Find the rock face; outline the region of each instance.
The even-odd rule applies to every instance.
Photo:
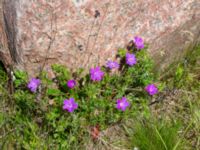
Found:
[[[64,64],[73,70],[82,67],[90,67],[99,64],[104,64],[106,60],[114,58],[118,48],[123,47],[136,35],[143,37],[150,47],[149,52],[153,57],[158,65],[161,69],[183,55],[185,49],[199,41],[200,37],[200,0],[108,0],[20,0],[1,0],[0,41],[1,39],[0,60],[7,66],[12,66],[15,68],[27,70],[30,75],[36,75],[40,70],[50,68],[50,65],[55,63]]]

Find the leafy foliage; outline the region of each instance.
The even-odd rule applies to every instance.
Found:
[[[152,72],[153,64],[151,60],[148,56],[145,49],[140,51],[130,50],[131,53],[135,53],[138,63],[132,67],[128,67],[125,63],[127,49],[120,49],[117,56],[121,61],[119,70],[113,72],[104,67],[100,67],[105,73],[102,82],[91,82],[89,74],[85,74],[84,70],[80,69],[76,72],[72,73],[64,66],[56,64],[51,67],[57,77],[53,79],[48,77],[47,72],[42,72],[39,77],[42,82],[36,93],[31,93],[27,88],[28,78],[27,73],[20,71],[14,72],[15,78],[14,84],[15,86],[15,94],[10,96],[7,90],[8,78],[4,68],[0,65],[0,122],[0,149],[85,149],[89,140],[92,140],[91,135],[91,128],[98,126],[100,131],[114,125],[118,125],[122,122],[128,121],[130,125],[126,127],[126,135],[129,139],[125,143],[124,147],[144,149],[198,149],[200,140],[199,135],[200,131],[199,124],[200,120],[199,105],[200,90],[199,73],[199,65],[200,47],[197,47],[195,51],[187,55],[183,62],[178,63],[169,78],[165,77],[163,82],[158,86],[160,90],[165,89],[166,85],[173,89],[177,88],[185,94],[181,97],[177,95],[178,102],[172,102],[176,105],[174,111],[170,110],[170,117],[174,121],[170,121],[166,111],[162,116],[158,116],[154,119],[149,111],[149,98],[143,88],[148,84],[155,82],[155,78]],[[80,106],[72,113],[62,110],[63,100],[72,96]],[[126,96],[131,105],[127,110],[123,112],[116,109],[116,100],[124,96]],[[66,82],[71,79],[77,80],[77,86],[72,89],[67,87]],[[159,103],[158,109],[166,107],[163,103]],[[190,141],[190,146],[187,145]]]
[[[135,107],[139,105],[147,107],[148,101],[148,96],[144,90],[144,87],[148,84],[154,82],[154,77],[152,71],[153,65],[151,60],[148,56],[146,50],[136,51],[132,50],[130,51],[135,53],[137,58],[137,64],[129,68],[124,62],[126,50],[122,48],[119,52],[118,56],[121,60],[120,69],[113,72],[104,67],[100,68],[104,71],[104,76],[101,82],[95,82],[90,80],[89,74],[84,74],[82,68],[73,74],[64,66],[56,64],[51,67],[56,77],[54,79],[50,79],[44,71],[40,76],[42,83],[36,93],[32,93],[27,89],[28,77],[26,73],[21,71],[16,71],[15,76],[16,78],[14,82],[15,88],[14,99],[16,107],[16,117],[12,119],[13,124],[17,124],[20,126],[24,126],[24,130],[18,130],[20,134],[16,134],[20,139],[16,142],[19,147],[27,149],[37,149],[43,147],[44,149],[48,146],[41,143],[51,143],[48,148],[64,149],[73,149],[75,145],[83,146],[79,143],[85,141],[81,138],[90,136],[89,128],[93,126],[99,126],[101,131],[111,125],[117,123],[124,119],[133,117],[137,111],[142,111],[140,107]],[[72,113],[67,112],[62,109],[64,99],[70,98],[73,97],[78,104],[79,108]],[[126,96],[131,105],[127,110],[123,112],[116,109],[116,100],[124,96]],[[72,89],[68,88],[66,84],[69,79],[76,79],[77,85]],[[21,133],[24,136],[19,137]],[[20,123],[24,121],[24,125]]]

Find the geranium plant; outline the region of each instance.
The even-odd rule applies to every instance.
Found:
[[[52,69],[56,77],[53,79],[48,78],[47,74],[44,71],[39,77],[30,79],[23,79],[23,85],[25,81],[29,81],[26,86],[27,90],[19,86],[20,76],[16,79],[17,86],[15,94],[15,98],[18,108],[23,110],[23,116],[27,116],[35,118],[40,118],[41,128],[50,135],[56,144],[60,145],[60,148],[70,148],[70,146],[80,141],[80,135],[89,134],[87,131],[88,127],[93,126],[93,127],[98,126],[100,131],[102,130],[110,125],[118,122],[129,117],[132,117],[143,108],[147,107],[149,97],[150,97],[158,93],[158,89],[156,86],[154,76],[152,72],[153,67],[151,58],[148,56],[143,39],[139,37],[135,37],[133,40],[134,46],[132,49],[120,49],[115,57],[119,59],[106,61],[104,66],[92,66],[87,74],[82,74],[83,70],[72,73],[64,66],[56,64],[52,65]],[[32,108],[30,109],[24,109],[24,103],[32,105],[25,108]],[[26,100],[23,96],[27,94],[32,95]],[[118,70],[116,73],[109,70]],[[35,99],[40,99],[39,101],[35,101]],[[41,90],[37,91],[40,86]],[[118,62],[115,60],[121,60]]]

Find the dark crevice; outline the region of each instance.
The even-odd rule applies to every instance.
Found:
[[[6,72],[7,71],[2,61],[0,59],[0,70],[4,72]]]
[[[3,5],[3,11],[4,27],[5,33],[6,33],[8,48],[13,61],[16,63],[18,63],[20,59],[16,46],[16,33],[17,35],[16,26],[16,20],[17,18],[15,6],[16,6],[16,1],[14,0],[4,0]]]

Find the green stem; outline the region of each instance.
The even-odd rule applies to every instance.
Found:
[[[155,128],[156,132],[158,135],[164,146],[166,150],[168,150],[168,149],[165,142],[164,141],[162,137],[156,127]]]

